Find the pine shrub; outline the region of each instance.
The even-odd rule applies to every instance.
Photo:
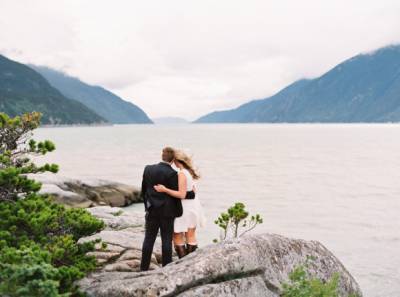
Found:
[[[56,149],[51,141],[36,142],[32,138],[32,131],[38,127],[40,122],[40,113],[30,113],[19,117],[11,118],[4,114],[0,113],[0,296],[31,296],[38,296],[42,297],[53,296],[82,296],[74,282],[96,268],[96,262],[94,258],[86,255],[88,251],[93,251],[95,242],[89,242],[82,244],[77,244],[80,238],[99,232],[105,224],[83,209],[68,209],[61,205],[54,203],[50,196],[39,194],[41,184],[26,175],[47,172],[57,173],[59,167],[54,164],[46,164],[42,166],[38,166],[31,161],[30,156],[35,155],[43,155]]]

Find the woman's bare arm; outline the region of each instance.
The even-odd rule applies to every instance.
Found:
[[[183,172],[179,172],[178,175],[178,191],[172,190],[168,188],[167,188],[163,185],[158,185],[154,186],[154,189],[158,192],[163,192],[170,196],[181,199],[185,199],[187,192],[187,180],[185,175]]]

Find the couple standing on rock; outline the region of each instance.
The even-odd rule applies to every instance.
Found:
[[[172,241],[179,258],[181,258],[197,249],[196,231],[196,227],[204,225],[204,217],[199,199],[196,197],[194,181],[200,177],[193,166],[191,158],[181,151],[176,150],[170,147],[165,147],[162,152],[162,162],[152,165],[147,165],[144,170],[142,185],[142,194],[146,211],[145,234],[142,251],[141,268],[142,272],[148,270],[154,245],[159,229],[160,229],[162,245],[162,265],[165,266],[172,261]]]

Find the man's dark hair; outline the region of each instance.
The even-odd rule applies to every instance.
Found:
[[[173,148],[171,147],[165,147],[162,151],[162,160],[166,162],[171,163],[174,159],[175,152]]]

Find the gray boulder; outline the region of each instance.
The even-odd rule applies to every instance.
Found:
[[[138,228],[139,233],[143,230],[144,222],[144,213],[132,212],[128,213],[119,207],[101,206],[96,207],[92,207],[87,209],[92,215],[104,221],[106,225],[106,230],[121,230],[129,228]]]
[[[122,208],[105,206],[100,206],[86,209],[93,215],[105,222],[106,228],[100,232],[91,236],[79,239],[79,243],[101,239],[102,244],[96,244],[96,251],[89,253],[89,255],[94,256],[100,266],[99,271],[108,272],[118,271],[133,272],[138,272],[140,268],[141,250],[144,237],[144,212],[125,212]],[[158,238],[152,256],[150,269],[158,269],[161,265],[161,258],[160,241]]]
[[[41,193],[50,194],[54,197],[56,202],[69,206],[85,208],[100,205],[106,205],[118,207],[129,205],[133,203],[142,202],[140,195],[140,189],[136,187],[116,182],[98,179],[89,179],[84,181],[76,179],[72,179],[55,175],[47,175],[36,175],[32,177],[42,183]]]
[[[336,273],[340,274],[339,292],[342,297],[355,293],[362,297],[360,288],[354,279],[336,257],[319,242],[291,239],[282,236],[271,234],[245,236],[239,239],[227,241],[205,247],[163,268],[143,273],[132,272],[102,271],[90,275],[79,282],[80,288],[90,296],[94,297],[133,296],[222,296],[265,296],[278,297],[282,289],[281,284],[288,280],[288,275],[297,265],[304,264],[309,257],[313,258],[307,269],[310,274],[323,280],[328,280]],[[135,261],[122,266],[121,271],[125,271],[130,266],[138,265]],[[122,238],[117,245],[122,246],[128,245]]]

